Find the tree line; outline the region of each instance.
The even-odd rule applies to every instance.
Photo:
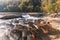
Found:
[[[20,0],[20,2],[16,3],[18,2],[11,2],[7,4],[2,5],[2,8],[0,5],[0,9],[1,11],[5,11],[18,12],[37,12],[50,13],[56,13],[60,12],[60,0]]]
[[[60,0],[44,0],[42,1],[42,0],[25,0],[25,1],[23,0],[21,1],[21,3],[19,4],[19,6],[18,6],[22,12],[45,12],[45,13],[57,13],[57,12],[60,12]],[[46,1],[46,3],[43,2]],[[46,4],[46,3],[48,3]],[[43,3],[44,3],[44,4]]]

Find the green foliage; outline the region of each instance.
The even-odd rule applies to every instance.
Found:
[[[14,0],[13,2],[11,1],[5,1],[7,2],[2,4],[1,2],[0,5],[1,3],[0,7],[0,11],[16,11],[19,12],[17,11],[22,12],[37,12],[50,13],[56,13],[60,12],[60,0],[18,0],[20,1]]]
[[[51,13],[60,12],[60,0],[49,0],[45,1],[47,2],[47,5],[46,3],[42,4],[44,1],[42,3],[41,1],[43,0],[22,0],[18,7],[19,7],[22,12],[46,12]]]
[[[40,12],[41,8],[40,9],[41,5],[41,1],[39,0],[32,0],[26,1],[28,0],[24,1],[22,0],[22,1],[18,7],[24,12]]]

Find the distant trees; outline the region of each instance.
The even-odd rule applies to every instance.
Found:
[[[60,0],[50,0],[50,1],[48,0],[47,3],[49,1],[49,3],[48,4],[44,4],[42,8],[43,10],[43,12],[52,13],[56,13],[60,12]]]
[[[3,1],[1,2],[0,0],[0,11],[3,12],[19,12],[20,10],[18,6],[20,3],[20,1],[12,0],[7,0],[9,1],[5,0],[7,1]]]
[[[15,12],[13,11],[20,12],[38,12],[51,13],[56,13],[60,12],[60,0],[20,0],[16,2],[16,0],[12,1],[7,1],[5,5],[4,3],[3,6],[1,3],[0,7],[0,11],[12,11]]]
[[[28,0],[24,1],[22,0],[21,5],[20,3],[19,7],[22,11],[23,12],[41,12],[41,0]]]
[[[44,0],[42,1],[42,0],[22,0],[21,3],[18,5],[18,8],[21,12],[45,12],[45,13],[56,13],[56,12],[60,12],[60,0]],[[45,3],[44,2],[45,2]],[[44,3],[44,4],[43,3]],[[17,8],[17,7],[16,8]]]

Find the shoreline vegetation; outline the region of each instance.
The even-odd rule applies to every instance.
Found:
[[[10,0],[12,1],[8,0],[9,1],[5,0],[7,1],[0,1],[1,2],[0,5],[0,12],[25,12],[23,13],[30,12],[34,12],[43,13],[41,12],[46,13],[59,13],[60,11],[60,0]]]

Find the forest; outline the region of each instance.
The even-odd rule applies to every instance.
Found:
[[[12,1],[9,0],[4,2],[2,1],[0,1],[0,11],[5,12],[39,12],[42,13],[40,12],[49,13],[56,13],[60,12],[60,0],[10,0]]]

